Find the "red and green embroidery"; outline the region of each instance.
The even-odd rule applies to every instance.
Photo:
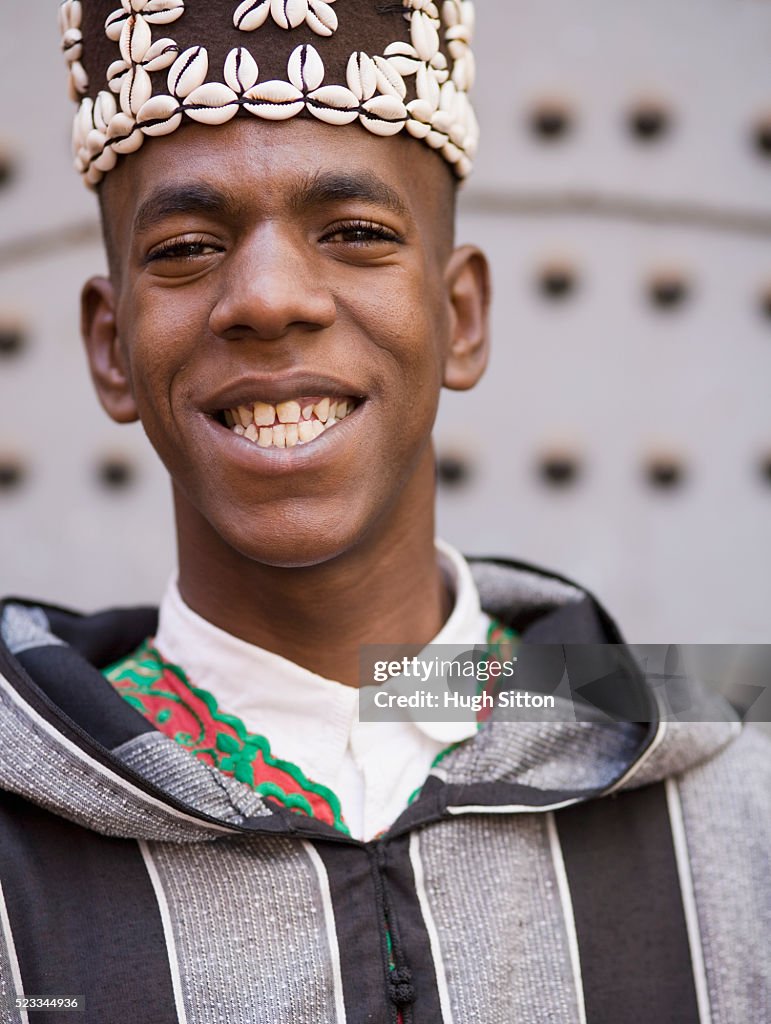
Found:
[[[193,686],[179,666],[166,662],[148,639],[131,655],[102,671],[119,694],[167,736],[173,739],[199,759],[246,784],[264,796],[292,810],[321,820],[350,835],[343,817],[339,798],[331,789],[308,778],[296,764],[273,756],[267,737],[249,732],[241,719],[220,710],[214,696],[205,689]]]
[[[192,684],[179,666],[166,662],[148,639],[134,653],[104,669],[103,673],[120,695],[163,733],[189,751],[193,756],[248,785],[267,799],[272,800],[295,812],[319,819],[346,834],[350,833],[343,816],[339,797],[329,788],[313,781],[294,763],[273,756],[267,737],[249,732],[240,717],[221,711],[212,693]],[[517,642],[517,632],[493,619],[487,633],[487,646],[489,657],[501,660],[511,658]],[[441,751],[432,763],[432,768],[460,744],[453,743]],[[409,798],[410,805],[419,795],[422,787],[418,787]],[[480,713],[478,725],[486,718]]]

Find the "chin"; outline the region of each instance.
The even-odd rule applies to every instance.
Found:
[[[252,561],[280,568],[297,568],[315,566],[339,557],[356,546],[360,537],[349,520],[337,524],[337,528],[332,530],[310,523],[306,527],[298,528],[294,525],[260,532],[259,536],[239,532],[237,536],[221,534],[223,540],[243,557]]]

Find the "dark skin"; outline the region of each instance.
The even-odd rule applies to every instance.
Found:
[[[179,584],[184,602],[211,623],[326,677],[359,685],[359,646],[372,643],[428,643],[446,622],[452,604],[434,549],[435,462],[431,436],[442,386],[462,391],[475,385],[487,365],[489,282],[486,259],[474,246],[452,247],[452,181],[441,158],[410,137],[376,138],[357,125],[334,127],[298,118],[278,124],[240,118],[220,127],[189,125],[164,138],[153,139],[108,174],[100,196],[110,252],[111,278],[94,277],[83,287],[82,326],[91,372],[101,403],[115,422],[140,421],[172,479],[178,540]],[[221,409],[244,402],[329,393],[355,397],[356,411],[314,442],[289,450],[262,449],[223,426]],[[324,387],[291,376],[307,372],[325,378]]]

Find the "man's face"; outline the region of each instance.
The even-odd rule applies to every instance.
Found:
[[[484,357],[460,367],[453,352],[459,332],[456,289],[477,291],[484,307],[486,286],[482,257],[452,251],[449,174],[437,156],[410,138],[375,139],[357,126],[338,128],[297,119],[278,125],[239,118],[223,127],[187,126],[168,137],[153,140],[107,176],[102,200],[113,249],[112,286],[87,284],[84,301],[87,342],[102,401],[116,420],[139,419],[174,481],[178,516],[202,518],[228,546],[249,558],[272,565],[312,565],[348,550],[397,509],[401,500],[433,500],[433,467],[430,437],[442,385],[470,388],[484,368]],[[342,418],[320,429],[327,397]],[[95,364],[112,362],[109,388]],[[263,430],[272,415],[273,406],[284,429]],[[113,308],[115,342],[106,353]]]

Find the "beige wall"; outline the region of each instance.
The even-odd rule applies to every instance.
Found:
[[[469,478],[441,490],[439,533],[469,552],[516,556],[554,567],[594,588],[635,642],[761,642],[771,638],[771,480],[758,467],[771,453],[771,316],[761,314],[760,293],[771,286],[771,159],[753,144],[753,124],[771,109],[771,4],[752,0],[524,0],[478,0],[478,101],[484,140],[476,173],[465,190],[459,236],[490,252],[495,277],[494,356],[486,379],[474,393],[446,395],[435,435],[441,455],[459,459]],[[58,49],[54,3],[0,5],[0,145],[17,171],[0,193],[0,339],[20,323],[27,345],[19,355],[0,357],[0,468],[15,460],[27,473],[18,488],[0,488],[0,589],[82,606],[156,600],[175,560],[168,484],[140,429],[110,425],[91,394],[77,337],[77,290],[83,278],[103,266],[94,203],[68,164],[69,107]],[[654,99],[670,118],[671,130],[645,143],[627,129],[627,112]],[[649,299],[650,278],[665,271],[681,276],[689,292],[682,304],[662,310]],[[653,487],[645,473],[646,459],[675,460],[685,474],[681,487]],[[532,112],[556,109],[568,122],[568,131],[547,141],[530,129]],[[575,288],[560,299],[546,299],[539,283],[544,266],[574,274]],[[134,482],[112,490],[100,482],[98,468],[106,459],[130,465]],[[545,458],[579,469],[573,483],[547,484],[538,470]]]

